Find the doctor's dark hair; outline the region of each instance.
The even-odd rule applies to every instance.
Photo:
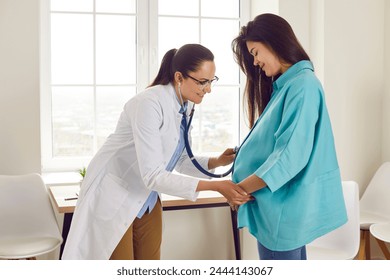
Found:
[[[214,61],[214,55],[210,50],[203,46],[199,44],[187,44],[178,49],[172,49],[167,52],[163,57],[159,71],[156,77],[150,86],[159,85],[166,85],[174,81],[174,75],[176,71],[181,72],[184,78],[188,77],[189,72],[193,72],[197,71],[203,62],[208,61]]]
[[[249,122],[249,126],[253,127],[255,121],[261,114],[269,102],[273,88],[272,83],[279,77],[267,77],[260,67],[253,64],[253,57],[249,52],[246,44],[248,41],[255,42],[259,42],[263,44],[280,59],[281,63],[294,64],[302,60],[311,60],[299,42],[290,25],[286,20],[279,16],[272,14],[261,14],[256,17],[245,26],[242,27],[240,33],[232,42],[232,48],[236,62],[237,62],[247,78],[245,90],[245,98],[247,102],[247,111]]]

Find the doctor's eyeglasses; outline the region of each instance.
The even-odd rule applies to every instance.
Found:
[[[187,74],[187,76],[196,82],[199,87],[200,90],[204,90],[208,85],[212,86],[220,79],[216,76],[211,80],[205,80],[201,81]]]

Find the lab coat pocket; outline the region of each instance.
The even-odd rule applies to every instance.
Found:
[[[126,199],[128,195],[126,184],[119,178],[109,173],[104,176],[101,182],[100,187],[96,190],[94,202],[95,202],[94,213],[97,218],[103,220],[109,220],[113,219],[120,208]]]

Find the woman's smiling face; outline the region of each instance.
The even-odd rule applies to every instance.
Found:
[[[283,73],[287,70],[290,65],[287,65],[281,62],[278,56],[276,56],[274,52],[269,49],[266,45],[260,42],[247,41],[246,45],[249,52],[254,58],[253,64],[260,67],[262,71],[264,71],[267,77],[272,77]]]

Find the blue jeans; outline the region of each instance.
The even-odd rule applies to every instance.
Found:
[[[258,248],[259,256],[261,260],[305,260],[307,259],[306,252],[306,246],[303,246],[299,248],[293,250],[287,251],[276,251],[270,250],[265,247],[260,243],[258,241]]]

